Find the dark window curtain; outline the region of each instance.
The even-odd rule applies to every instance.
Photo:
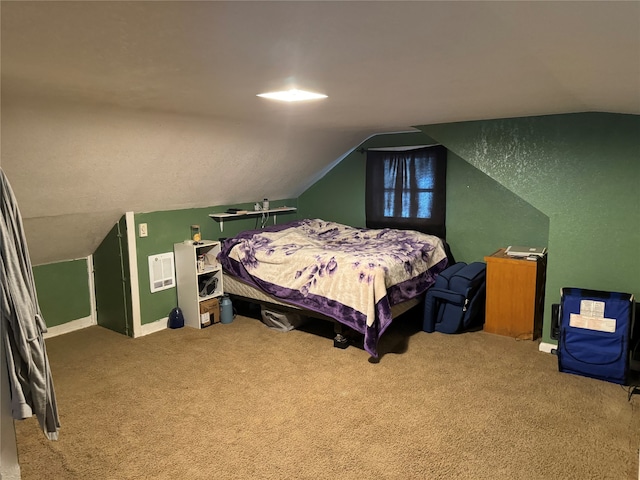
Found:
[[[445,224],[446,214],[446,148],[442,146],[435,146],[403,151],[387,151],[373,150],[367,152],[366,169],[366,225],[370,228],[393,228],[415,230],[445,238],[446,234]]]

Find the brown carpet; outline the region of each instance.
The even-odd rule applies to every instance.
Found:
[[[303,331],[277,332],[250,318],[238,317],[229,325],[218,324],[201,331],[187,328],[163,331],[135,340],[96,326],[47,340],[62,425],[59,442],[48,442],[33,419],[16,423],[19,455],[23,479],[437,479],[637,479],[640,429],[637,394],[629,401],[626,387],[558,372],[556,356],[538,352],[538,344],[479,332],[457,335],[429,334],[415,330],[415,321],[395,327],[384,335],[381,350],[387,353],[375,364],[362,348],[334,349],[330,339]]]

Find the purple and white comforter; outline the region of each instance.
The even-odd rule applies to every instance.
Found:
[[[327,315],[365,335],[365,350],[376,358],[378,340],[392,321],[391,306],[418,296],[434,283],[436,275],[448,265],[443,242],[440,238],[413,231],[389,229],[374,230],[357,228],[317,219],[307,219],[257,230],[246,231],[223,242],[219,260],[227,272],[286,302]]]

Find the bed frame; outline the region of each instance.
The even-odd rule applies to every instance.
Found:
[[[345,334],[345,329],[352,330],[333,318],[314,311],[304,309],[296,305],[290,304],[259,289],[252,286],[225,272],[223,274],[223,284],[225,293],[233,297],[241,300],[265,305],[274,306],[281,310],[297,313],[303,312],[305,316],[329,321],[333,324],[334,332],[334,347],[344,349],[350,345],[349,339]],[[391,307],[392,318],[396,318],[417,305],[424,299],[424,295],[419,296]]]

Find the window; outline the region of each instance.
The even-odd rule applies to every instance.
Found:
[[[439,146],[399,151],[390,151],[372,150],[367,152],[366,175],[366,223],[368,228],[398,228],[415,230],[445,238],[446,170],[446,148]]]

